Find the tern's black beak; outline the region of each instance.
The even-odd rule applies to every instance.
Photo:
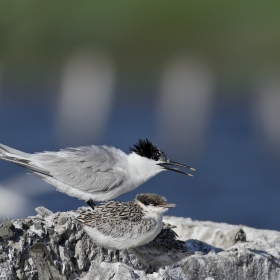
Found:
[[[169,160],[168,162],[160,163],[157,164],[161,166],[164,168],[164,169],[173,171],[184,174],[189,176],[193,176],[192,174],[188,173],[182,171],[177,168],[168,167],[171,166],[169,165],[184,167],[189,169],[193,171],[195,171],[195,169],[189,166],[179,163],[172,161]]]

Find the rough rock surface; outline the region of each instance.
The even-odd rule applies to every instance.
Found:
[[[113,252],[94,244],[84,231],[80,223],[74,219],[75,212],[53,213],[43,207],[36,208],[37,216],[14,220],[4,219],[0,227],[0,279],[38,279],[42,280],[63,279],[123,279],[201,279],[205,280],[234,279],[280,279],[280,232],[267,230],[259,230],[243,226],[194,221],[187,218],[165,217],[163,221],[177,226],[176,230],[181,240],[186,240],[185,247],[194,254],[184,258],[180,262],[168,267],[162,267],[156,272],[150,273],[149,268],[140,263],[135,257],[126,251],[120,251],[119,257]]]

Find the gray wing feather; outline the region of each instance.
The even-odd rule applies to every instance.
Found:
[[[85,223],[84,218],[80,214],[77,219],[88,226],[93,227],[105,235],[115,238],[123,237],[128,238],[135,238],[149,231],[156,225],[156,221],[151,218],[142,220],[137,222],[133,222],[125,220],[117,219],[112,220],[108,219],[102,218],[102,216],[96,216],[92,219],[90,223]],[[86,219],[90,219],[88,216]],[[91,214],[86,214],[89,215]]]
[[[48,152],[33,154],[30,160],[35,162],[46,170],[50,172],[50,175],[61,182],[69,185],[72,187],[89,192],[108,191],[117,187],[122,183],[126,176],[125,169],[117,167],[116,164],[122,164],[125,160],[126,154],[119,150],[112,147],[102,146],[83,146],[85,147],[74,148],[70,148],[56,152]]]
[[[116,221],[116,220],[109,223],[102,223],[102,220],[97,221],[96,225],[95,226],[99,231],[106,235],[110,235],[112,237],[116,237],[135,238],[144,234],[153,228],[156,224],[155,220],[154,220],[150,218],[148,219],[144,219],[138,222]]]

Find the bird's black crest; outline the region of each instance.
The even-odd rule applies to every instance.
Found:
[[[136,144],[135,143],[133,148],[130,147],[130,151],[135,153],[139,155],[140,156],[144,157],[158,161],[159,160],[165,161],[167,160],[166,156],[163,151],[159,149],[155,146],[147,139],[139,139],[139,140]]]
[[[155,194],[145,193],[144,194],[140,194],[136,196],[136,200],[140,201],[142,203],[145,205],[162,206],[167,204],[167,202],[165,198]]]

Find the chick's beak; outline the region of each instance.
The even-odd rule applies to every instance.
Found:
[[[178,207],[178,205],[174,204],[169,204],[169,203],[163,206],[166,208],[171,208]]]

